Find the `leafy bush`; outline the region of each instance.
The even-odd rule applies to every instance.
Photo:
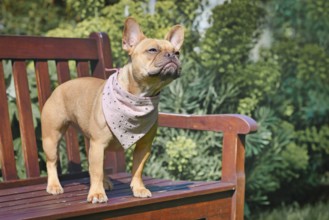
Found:
[[[1,13],[0,16],[0,34],[32,35],[39,35],[44,33],[50,29],[57,27],[58,25],[63,19],[65,13],[61,8],[59,4],[55,3],[59,1],[43,0],[28,1],[20,0],[15,1],[7,0],[2,0],[0,6]]]
[[[254,218],[252,219],[267,220],[276,220],[280,219],[295,220],[307,220],[312,219],[321,220],[325,220],[329,219],[328,204],[328,203],[323,202],[319,202],[315,204],[310,204],[305,206],[301,206],[296,203],[293,204],[289,206],[283,206],[274,210],[266,212],[262,212],[261,214]]]

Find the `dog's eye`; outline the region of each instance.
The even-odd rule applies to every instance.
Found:
[[[173,54],[175,54],[175,56],[179,57],[180,56],[180,52],[178,51],[177,51]]]
[[[148,51],[148,52],[153,53],[157,53],[159,51],[155,48],[150,48]]]

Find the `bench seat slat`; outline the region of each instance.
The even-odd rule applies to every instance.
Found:
[[[38,160],[38,155],[35,134],[32,116],[32,112],[30,94],[29,88],[25,61],[19,61],[15,60],[12,62],[13,68],[13,72],[15,87],[16,95],[16,99],[19,116],[19,122],[20,130],[22,145],[22,149],[24,156],[26,172],[27,177],[38,177],[40,174]]]
[[[78,205],[78,204],[86,206],[88,208],[90,208],[90,204],[85,201],[87,194],[88,189],[86,185],[78,185],[73,188],[68,192],[61,197],[55,199],[49,195],[45,195],[44,191],[42,192],[32,193],[31,197],[23,200],[25,203],[22,202],[22,198],[19,199],[18,197],[16,201],[11,202],[10,199],[6,201],[4,205],[0,206],[0,213],[5,212],[19,212],[20,210],[24,210],[24,212],[33,212],[32,208],[52,209],[63,208],[63,205],[70,204],[74,209],[74,204]],[[128,200],[132,196],[129,188],[125,187],[126,188],[117,189],[113,191],[108,193],[111,201],[109,203],[115,204],[119,204]],[[166,191],[173,191],[186,190],[185,188],[178,186],[177,187],[171,186],[171,189]],[[193,185],[196,190],[200,187],[206,188],[208,184],[203,184],[201,185]],[[154,195],[160,197],[156,194],[160,194],[162,192],[157,192],[153,189]],[[162,184],[165,189],[168,182],[163,182]],[[142,199],[134,198],[134,202]]]
[[[29,187],[23,192],[15,194],[7,195],[0,196],[0,212],[5,211],[9,209],[15,210],[16,209],[26,208],[28,206],[33,207],[33,203],[37,202],[40,205],[52,205],[57,204],[59,200],[69,202],[76,201],[85,202],[87,196],[88,190],[89,179],[79,179],[78,181],[70,182],[72,183],[65,182],[65,193],[57,196],[51,196],[45,192],[46,184],[42,184],[38,185],[34,188]],[[115,191],[108,192],[111,198],[115,198],[123,194],[127,194],[131,190],[126,186],[130,180],[130,177],[125,183],[119,182],[114,182]],[[157,183],[156,181],[150,182],[153,181],[149,178],[146,178],[146,184],[153,184]],[[158,182],[160,181],[164,182],[164,180],[157,180]]]
[[[4,76],[3,63],[1,59],[0,61],[0,116],[1,120],[0,127],[0,159],[2,175],[5,180],[13,180],[17,179],[16,163],[15,162],[13,142],[11,127],[9,119],[8,103],[7,100],[5,80]]]
[[[214,194],[227,191],[228,197],[233,193],[234,185],[229,183],[213,182],[174,181],[159,179],[145,178],[145,183],[152,191],[154,197],[145,199],[137,198],[133,198],[129,184],[131,179],[129,174],[124,173],[120,175],[109,175],[114,184],[114,190],[106,192],[109,198],[109,203],[95,205],[87,203],[86,198],[89,186],[89,178],[81,178],[74,181],[63,181],[65,193],[57,196],[53,196],[46,193],[45,188],[45,183],[41,184],[37,184],[34,188],[27,186],[25,193],[20,193],[16,195],[4,195],[0,196],[0,215],[3,219],[8,219],[17,217],[22,218],[44,218],[48,217],[53,218],[73,217],[83,214],[89,214],[98,212],[113,211],[124,208],[134,208],[150,204],[154,205],[171,201],[183,198],[187,199],[196,196]],[[0,189],[0,195],[2,191]]]
[[[17,184],[17,181],[13,182],[2,183],[0,186],[0,196],[13,195],[21,193],[26,193],[38,188],[39,187],[45,189],[43,184],[46,184],[47,180],[46,177],[45,177],[38,178],[39,182],[38,183],[28,180],[19,180],[22,181],[20,184]],[[85,172],[80,175],[78,174],[68,174],[63,176],[59,176],[62,183],[69,186],[73,184],[74,185],[80,184],[88,181],[89,176],[87,172]],[[117,180],[125,181],[124,179],[129,179],[127,182],[130,180],[130,175],[126,173],[118,173],[116,174],[111,174],[111,177]],[[4,187],[3,188],[4,184],[9,184],[8,186]]]

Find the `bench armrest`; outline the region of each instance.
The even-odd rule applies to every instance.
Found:
[[[244,115],[234,114],[225,114],[203,115],[191,115],[179,114],[159,113],[159,126],[167,127],[188,129],[221,132],[227,133],[246,134],[254,132],[257,130],[257,123],[253,119],[249,117]]]
[[[245,158],[245,135],[249,133],[257,131],[257,123],[249,117],[237,114],[229,114],[207,115],[202,116],[194,115],[185,115],[161,113],[159,115],[159,124],[160,126],[176,128],[200,130],[220,132],[223,132],[222,164],[222,176],[221,181],[235,184],[236,188],[232,200],[233,209],[238,213],[243,213],[244,209],[245,179],[245,170],[244,166]]]

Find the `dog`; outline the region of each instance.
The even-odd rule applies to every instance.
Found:
[[[70,124],[76,125],[90,141],[89,158],[90,189],[86,201],[93,203],[104,203],[108,201],[105,191],[112,188],[112,184],[104,174],[103,167],[105,150],[119,150],[122,146],[126,149],[136,143],[133,155],[132,179],[130,184],[134,197],[152,197],[151,193],[145,186],[142,179],[143,168],[150,154],[152,143],[157,131],[158,104],[160,92],[164,87],[181,75],[181,64],[179,60],[179,52],[184,40],[184,28],[180,25],[173,26],[163,40],[148,38],[144,35],[135,19],[130,17],[125,20],[122,42],[122,47],[130,57],[129,62],[116,73],[111,75],[108,80],[104,80],[91,77],[87,77],[70,80],[57,87],[46,102],[41,114],[42,136],[43,147],[46,157],[46,163],[48,175],[47,192],[54,195],[60,194],[64,192],[59,180],[57,172],[57,150],[59,141]]]

